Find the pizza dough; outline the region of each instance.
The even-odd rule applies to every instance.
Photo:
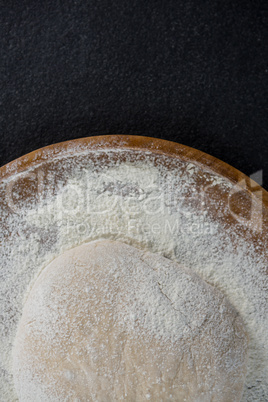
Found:
[[[159,255],[146,252],[116,241],[100,240],[76,247],[60,255],[43,270],[33,285],[24,306],[13,349],[13,369],[15,388],[20,401],[96,401],[100,402],[109,401],[240,401],[242,394],[247,362],[247,337],[242,320],[223,294],[189,270]]]

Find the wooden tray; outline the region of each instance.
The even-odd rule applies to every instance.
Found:
[[[172,142],[141,136],[117,135],[104,135],[59,143],[34,151],[0,168],[0,226],[2,227],[0,241],[2,247],[5,253],[12,253],[12,241],[23,232],[24,228],[20,220],[21,207],[30,204],[37,206],[49,189],[51,195],[57,192],[57,182],[62,186],[74,172],[74,166],[82,170],[91,163],[99,169],[109,167],[111,163],[115,166],[126,160],[131,163],[137,160],[163,166],[169,172],[179,169],[195,172],[192,177],[193,186],[183,182],[183,177],[179,182],[185,201],[200,215],[205,214],[221,227],[222,232],[226,234],[227,242],[231,249],[237,251],[236,261],[243,275],[243,259],[248,248],[256,263],[251,264],[252,270],[256,269],[258,281],[252,279],[255,295],[259,294],[264,282],[263,277],[268,266],[268,193],[260,186],[244,174],[220,160],[195,149]],[[27,279],[19,272],[14,277],[13,289],[8,297],[14,299],[4,308],[14,332],[23,301],[23,295],[32,278],[30,274]],[[49,227],[45,236],[39,231],[41,241],[53,244],[55,232]],[[7,379],[11,376],[5,364],[1,368],[1,355],[0,357],[0,372],[4,372]],[[185,263],[190,268],[194,267],[195,259],[186,258]],[[169,258],[173,257],[165,254],[164,249],[159,251],[152,244],[148,249],[161,253]],[[257,360],[262,358],[263,345],[258,345]],[[0,268],[0,277],[4,278],[7,273],[4,262],[2,272]],[[189,242],[185,249],[185,254],[193,252]],[[16,261],[17,265],[13,265],[13,274],[18,268],[21,261]],[[260,373],[256,373],[256,380],[265,370],[260,367]],[[252,329],[250,335],[253,339],[256,331]],[[48,181],[53,175],[53,187]],[[181,194],[175,191],[175,197],[180,198]],[[254,392],[250,390],[253,379],[249,384],[248,392]],[[22,233],[31,239],[31,233]],[[218,269],[216,259],[213,268]],[[246,244],[242,249],[240,240]],[[247,292],[244,288],[244,297],[247,297]],[[219,287],[224,291],[224,287],[217,283]],[[224,249],[225,245],[223,242],[220,246]],[[206,259],[210,264],[210,255]],[[215,251],[211,246],[211,254]],[[203,279],[209,281],[209,276]],[[71,242],[67,247],[72,247]],[[132,178],[132,184],[136,181]],[[252,283],[248,283],[249,289]]]

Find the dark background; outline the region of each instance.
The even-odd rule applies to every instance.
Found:
[[[145,0],[111,1],[106,0],[26,1],[0,1],[0,26],[1,38],[0,61],[0,165],[42,146],[61,141],[86,136],[114,133],[144,135],[172,140],[197,148],[223,160],[249,175],[263,170],[264,187],[268,188],[268,101],[267,27],[268,22],[267,1],[204,1],[200,0],[172,1]],[[261,183],[261,172],[254,176]]]

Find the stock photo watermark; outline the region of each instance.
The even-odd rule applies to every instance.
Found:
[[[111,175],[98,175],[89,177],[85,174],[80,181],[63,186],[54,197],[47,197],[48,193],[53,194],[52,186],[41,168],[34,172],[28,172],[8,182],[5,191],[5,200],[10,212],[17,214],[21,214],[23,206],[18,201],[19,197],[17,193],[22,187],[21,182],[27,181],[34,188],[35,210],[42,212],[43,217],[54,215],[58,221],[67,216],[67,231],[75,230],[79,234],[89,235],[93,232],[99,231],[103,233],[118,233],[121,227],[115,222],[110,222],[107,216],[114,216],[117,212],[119,221],[124,218],[127,222],[127,231],[131,233],[137,231],[155,234],[162,232],[171,233],[184,233],[189,232],[193,234],[210,233],[212,229],[205,217],[209,214],[207,207],[210,197],[209,193],[214,183],[196,188],[186,184],[178,186],[168,179],[162,187],[145,179],[142,185],[134,180],[125,182]],[[257,232],[262,232],[263,217],[262,213],[263,209],[262,196],[262,170],[251,175],[249,179],[244,178],[236,183],[229,186],[228,191],[226,211],[238,224]],[[250,203],[247,203],[247,214],[242,214],[233,208],[232,200],[244,192],[250,199]],[[193,220],[195,213],[190,212],[189,205],[193,205],[198,219]],[[175,217],[176,214],[180,214],[181,218]],[[169,219],[161,219],[167,215]]]

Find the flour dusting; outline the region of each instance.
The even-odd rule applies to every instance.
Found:
[[[33,402],[41,400],[54,402],[71,399],[101,401],[144,401],[148,399],[159,402],[193,400],[241,401],[247,365],[247,350],[248,338],[241,318],[222,293],[208,284],[195,274],[176,263],[156,254],[142,251],[117,241],[100,240],[84,244],[69,250],[58,257],[41,272],[24,306],[13,350],[13,371],[16,390],[21,402]]]
[[[229,225],[221,216],[233,218],[224,203],[214,197],[217,192],[227,197],[232,188],[232,183],[219,177],[212,172],[206,171],[197,165],[174,158],[131,150],[88,150],[87,154],[63,155],[53,162],[45,162],[28,173],[28,177],[19,176],[15,184],[10,185],[10,180],[4,181],[0,186],[1,208],[1,268],[0,273],[1,349],[0,369],[1,401],[15,401],[11,364],[11,351],[23,304],[35,280],[43,269],[56,257],[75,246],[94,240],[103,239],[117,240],[144,250],[151,251],[190,268],[209,283],[222,291],[242,317],[249,337],[249,362],[243,401],[259,401],[268,399],[268,339],[267,316],[267,254],[261,233],[253,233],[249,227],[244,228],[239,220]],[[8,187],[13,199],[6,197]],[[27,197],[22,195],[28,189]]]

